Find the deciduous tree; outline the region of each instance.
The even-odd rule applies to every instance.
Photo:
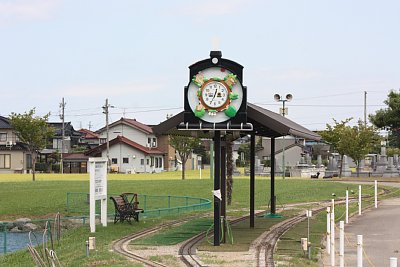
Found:
[[[347,136],[350,130],[352,128],[346,124],[353,118],[349,118],[339,122],[334,119],[334,125],[326,125],[327,129],[320,134],[326,142],[332,146],[333,150],[340,154],[341,162],[339,177],[341,177],[342,171],[343,161],[343,157],[345,154],[349,154],[349,147],[350,139],[345,137]]]
[[[171,135],[170,138],[170,145],[175,148],[182,162],[182,180],[186,179],[185,178],[185,167],[187,160],[193,151],[193,149],[199,146],[200,140],[197,138],[190,137],[184,136],[176,136]]]
[[[35,116],[35,110],[34,108],[29,111],[22,114],[11,113],[10,117],[10,122],[20,142],[24,143],[27,147],[32,156],[32,178],[35,182],[35,166],[38,152],[46,147],[50,139],[54,133],[54,129],[47,123],[50,113],[42,117],[38,116]]]
[[[369,118],[372,124],[373,124],[378,128],[390,128],[390,134],[389,138],[390,142],[389,146],[390,145],[398,147],[400,146],[400,92],[391,90],[388,95],[387,99],[383,102],[388,106],[385,108],[377,111],[373,114],[369,115]]]
[[[375,128],[371,126],[365,126],[364,122],[359,121],[357,126],[352,127],[347,130],[345,138],[350,140],[346,143],[348,143],[349,147],[348,155],[356,162],[357,168],[357,177],[359,177],[360,167],[360,163],[362,159],[364,159],[367,154],[370,153],[373,148],[373,146],[379,143],[380,138]]]

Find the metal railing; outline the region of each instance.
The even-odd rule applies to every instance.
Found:
[[[190,211],[195,211],[211,209],[211,201],[207,199],[187,196],[164,196],[144,195],[138,194],[139,207],[145,210],[141,217],[163,216],[182,213]],[[67,212],[72,214],[75,213],[89,215],[89,194],[87,193],[67,192]],[[114,205],[108,197],[108,214],[112,215],[114,211]],[[96,203],[96,213],[100,213],[100,203]],[[118,193],[113,194],[112,193],[108,196],[119,195]]]
[[[180,214],[188,212],[207,210],[211,209],[211,201],[207,199],[185,196],[164,196],[138,195],[139,207],[145,210],[140,216],[141,218],[152,217],[157,217]],[[66,211],[75,216],[72,216],[61,218],[61,224],[71,224],[76,225],[81,224],[85,225],[89,220],[89,194],[85,193],[67,192]],[[16,227],[16,222],[0,222],[0,256],[7,253],[22,249],[26,247],[29,230],[18,230],[14,231],[11,229]],[[38,231],[42,231],[42,226],[46,224],[46,222],[51,222],[55,219],[44,219],[42,220],[35,220],[27,221],[27,223],[32,223],[38,225]],[[114,215],[114,206],[108,197],[108,210],[107,212],[110,219],[112,219]],[[100,212],[100,203],[96,203],[96,217]],[[109,194],[110,196],[119,194]]]

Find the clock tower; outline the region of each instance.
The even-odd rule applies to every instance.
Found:
[[[197,62],[190,66],[189,83],[184,89],[184,123],[192,125],[200,124],[207,128],[207,125],[218,125],[218,128],[229,130],[232,125],[242,125],[247,123],[247,88],[242,84],[243,80],[243,66],[233,61],[222,58],[222,51],[210,51],[210,58]]]

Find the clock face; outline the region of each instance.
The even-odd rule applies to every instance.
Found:
[[[218,123],[227,121],[236,116],[237,112],[242,104],[243,98],[243,89],[235,74],[226,69],[218,67],[211,67],[198,72],[192,79],[188,86],[187,99],[191,109],[196,117],[206,122]]]
[[[200,99],[203,105],[204,106],[210,109],[214,109],[219,111],[221,109],[225,108],[225,107],[228,102],[230,90],[228,88],[223,82],[210,80],[210,81],[204,84],[201,89],[201,94]]]

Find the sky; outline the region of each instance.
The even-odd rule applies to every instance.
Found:
[[[282,103],[274,101],[274,94],[293,94],[292,101],[286,103],[288,118],[312,130],[324,130],[327,123],[352,117],[354,122],[364,118],[364,98],[366,93],[366,108],[368,115],[385,106],[383,102],[390,90],[400,89],[400,15],[400,2],[393,0],[374,1],[370,0],[219,0],[187,1],[182,0],[154,1],[119,0],[0,0],[0,116],[7,116],[13,112],[22,113],[36,107],[36,114],[42,116],[50,112],[50,122],[60,121],[60,101],[65,98],[65,120],[72,122],[75,129],[85,128],[95,130],[105,126],[105,115],[101,112],[107,98],[110,104],[110,122],[115,121],[123,117],[136,119],[144,124],[159,124],[169,114],[176,114],[183,110],[183,89],[189,82],[189,65],[209,57],[210,50],[222,50],[222,56],[243,65],[243,85],[247,86],[248,101],[278,113]]]

